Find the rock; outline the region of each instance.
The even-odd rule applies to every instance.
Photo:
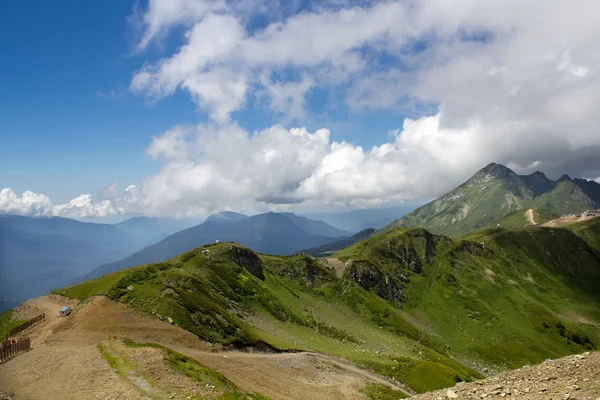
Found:
[[[401,302],[404,298],[404,293],[394,278],[382,271],[375,265],[367,261],[354,261],[347,263],[346,270],[343,274],[353,280],[366,290],[375,289],[376,293],[381,297],[392,302]]]
[[[167,321],[171,324],[175,323],[174,322],[172,318],[171,317],[167,317]]]
[[[131,292],[133,292],[135,290],[134,286],[131,286],[131,285],[127,287],[127,290]]]
[[[457,399],[458,397],[457,393],[450,389],[448,389],[446,393],[446,397],[449,399]]]
[[[232,246],[231,250],[229,254],[229,258],[239,266],[246,269],[253,275],[262,280],[264,280],[264,276],[263,269],[264,265],[262,261],[258,255],[251,250],[244,247]]]

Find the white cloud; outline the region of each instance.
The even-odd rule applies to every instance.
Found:
[[[33,216],[39,217],[60,216],[73,218],[102,217],[118,214],[120,212],[115,209],[111,201],[106,200],[96,203],[93,202],[91,195],[81,195],[62,205],[53,205],[51,201],[47,196],[29,191],[24,192],[21,197],[9,188],[5,188],[0,191],[0,214],[11,214]]]
[[[9,191],[0,196],[0,210],[23,210],[28,213],[130,212],[163,215],[202,214],[223,208],[258,211],[265,209],[328,204],[370,205],[439,195],[465,180],[478,169],[493,161],[506,164],[520,172],[545,171],[551,176],[600,176],[600,114],[597,110],[600,99],[600,54],[598,48],[600,1],[582,0],[572,4],[561,0],[431,0],[371,2],[361,6],[348,2],[280,18],[259,29],[249,29],[250,14],[259,8],[254,0],[224,1],[151,1],[142,18],[145,30],[139,44],[141,50],[179,24],[187,31],[179,48],[162,59],[148,62],[132,75],[131,89],[157,101],[180,90],[187,92],[200,109],[208,113],[211,122],[193,126],[176,127],[153,138],[146,152],[162,164],[161,170],[110,201],[111,208],[84,196],[71,205],[53,206],[46,197],[30,193],[19,198]],[[348,107],[352,113],[385,110],[410,110],[414,118],[405,120],[387,143],[368,149],[339,139],[334,143],[327,128],[311,132],[304,128],[286,129],[277,125],[251,134],[231,120],[232,113],[252,105],[251,95],[276,114],[300,120],[308,114],[307,94],[317,90],[333,91],[331,107]]]
[[[141,15],[135,15],[140,20],[135,22],[142,24],[144,29],[143,35],[138,45],[138,50],[142,50],[148,46],[150,42],[165,34],[168,29],[179,24],[192,24],[203,17],[207,12],[222,10],[225,8],[225,1],[221,0],[149,0],[147,10]]]

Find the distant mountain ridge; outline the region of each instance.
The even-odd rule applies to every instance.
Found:
[[[516,210],[533,208],[557,215],[579,212],[600,207],[600,183],[583,179],[572,179],[565,175],[556,181],[549,179],[541,172],[537,171],[529,175],[519,175],[503,165],[492,163],[479,171],[464,183],[445,195],[417,209],[392,223],[389,227],[423,227],[436,233],[457,236],[482,227]]]
[[[29,298],[41,295],[61,285],[72,283],[76,277],[81,277],[99,263],[104,263],[119,259],[139,248],[136,238],[111,225],[84,222],[58,217],[28,217],[16,215],[0,215],[0,312],[10,308]]]
[[[124,232],[131,234],[138,240],[140,244],[139,248],[151,244],[155,243],[176,232],[201,223],[201,221],[192,219],[182,219],[155,217],[135,216],[119,223],[113,224],[113,226]]]
[[[322,221],[332,226],[345,231],[356,233],[369,228],[379,229],[383,228],[395,220],[414,210],[417,206],[404,206],[402,207],[394,207],[367,209],[361,209],[342,212],[325,212],[305,214],[303,216],[313,220]]]
[[[240,219],[229,221],[220,217],[209,217],[206,222],[171,235],[158,243],[147,247],[123,259],[107,264],[99,266],[85,277],[90,279],[137,265],[165,261],[182,253],[204,244],[213,243],[217,240],[222,241],[235,241],[249,247],[258,252],[286,255],[292,254],[303,249],[322,245],[339,239],[345,233],[319,221],[315,221],[288,213],[283,214],[270,212]]]
[[[377,232],[374,228],[369,228],[359,232],[352,236],[333,242],[325,244],[324,245],[307,249],[301,251],[302,253],[306,253],[312,255],[316,257],[325,257],[352,245],[357,242],[366,238],[372,235]]]
[[[204,222],[233,222],[248,218],[248,216],[243,214],[230,211],[225,211],[210,215]]]

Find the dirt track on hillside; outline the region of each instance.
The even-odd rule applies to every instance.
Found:
[[[116,374],[100,354],[97,345],[111,337],[130,338],[138,342],[149,342],[158,343],[193,358],[223,374],[243,390],[250,392],[260,392],[275,399],[319,400],[340,399],[367,399],[360,391],[368,383],[378,383],[391,385],[387,380],[344,361],[324,355],[311,353],[272,354],[233,352],[216,352],[214,347],[186,331],[166,323],[133,313],[126,306],[111,301],[104,297],[96,297],[82,304],[56,295],[51,295],[29,300],[28,305],[41,309],[48,315],[45,321],[24,333],[32,339],[32,350],[15,358],[0,366],[0,390],[15,394],[15,400],[146,399],[136,387]],[[68,318],[60,318],[58,312],[65,304],[73,307],[74,311]]]
[[[535,221],[534,214],[534,210],[532,209],[528,209],[526,212],[526,216],[528,220],[531,225],[537,225],[537,223]]]

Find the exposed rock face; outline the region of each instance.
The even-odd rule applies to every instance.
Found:
[[[485,249],[485,245],[483,244],[467,240],[462,240],[460,244],[460,247],[456,250],[466,252],[472,254],[476,256],[482,256],[484,253]],[[456,251],[453,251],[453,255],[456,254]]]
[[[379,296],[393,302],[398,302],[402,301],[404,297],[404,293],[401,288],[391,276],[382,271],[376,266],[366,261],[348,261],[344,275],[358,283],[362,287],[367,290],[373,289]]]
[[[269,267],[274,272],[281,276],[296,280],[302,280],[308,289],[317,286],[321,282],[329,282],[335,277],[335,273],[332,268],[326,261],[317,258],[305,253],[300,253],[295,256],[294,262],[290,264],[286,263],[280,263],[272,262]]]
[[[231,260],[241,267],[246,269],[253,275],[262,280],[264,280],[264,276],[263,269],[264,265],[262,261],[257,254],[250,250],[244,247],[232,246],[229,256]]]
[[[424,229],[416,229],[411,231],[407,232],[407,236],[411,238],[411,242],[413,242],[413,245],[416,244],[418,248],[422,249],[423,252],[422,257],[428,264],[432,263],[436,253],[436,240],[435,236],[428,231]]]

